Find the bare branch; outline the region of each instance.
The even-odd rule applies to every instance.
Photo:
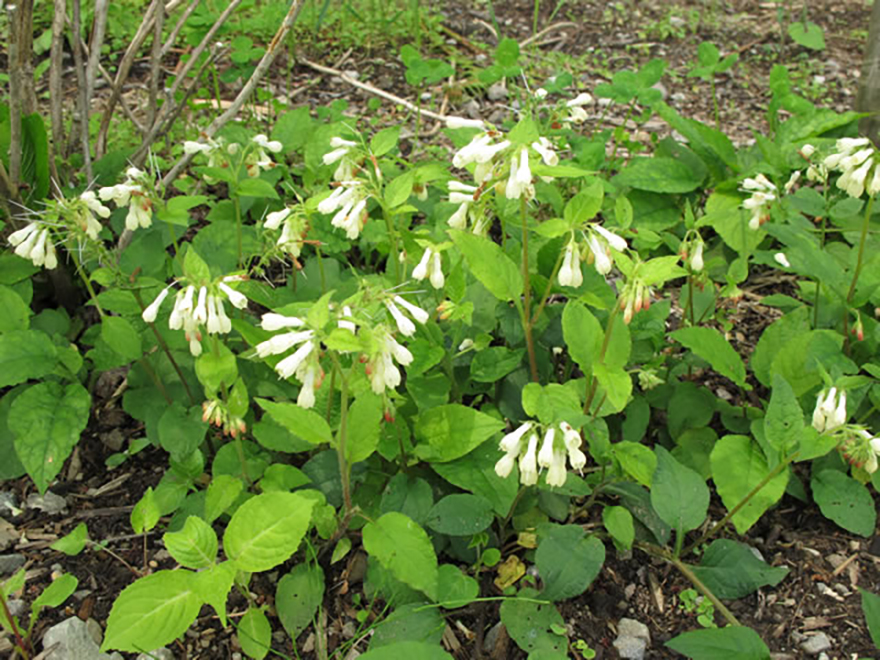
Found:
[[[179,18],[176,24],[162,48],[162,56],[164,57],[176,41],[180,31],[190,16],[200,3],[200,0],[193,0],[191,4],[187,7]],[[170,11],[166,7],[166,12]]]
[[[281,44],[287,36],[297,18],[302,7],[303,0],[293,0],[291,5],[277,32],[268,46],[265,53],[248,81],[239,93],[231,106],[222,114],[214,120],[204,132],[207,137],[212,137],[227,123],[237,115],[241,108],[251,95],[281,50]],[[163,179],[163,184],[167,189],[180,173],[192,160],[193,154],[184,154],[166,175]]]
[[[86,102],[89,107],[93,97],[98,65],[105,34],[109,7],[109,0],[95,0],[93,26],[89,47],[90,52],[86,72]]]
[[[54,14],[52,28],[52,40],[50,54],[49,87],[51,127],[55,152],[59,154],[62,158],[66,157],[63,144],[65,139],[63,117],[63,102],[64,98],[62,82],[63,66],[63,36],[65,27],[66,11],[66,0],[54,0]]]
[[[7,13],[9,24],[12,30],[9,46],[9,60],[10,118],[9,179],[8,184],[12,193],[17,197],[18,191],[17,187],[20,177],[22,146],[21,98],[22,94],[20,75],[20,71],[17,65],[19,57],[19,37],[17,30],[19,14],[22,10],[19,5],[7,5]]]
[[[160,3],[154,19],[154,27],[151,60],[151,70],[149,103],[148,105],[146,126],[152,128],[156,119],[159,83],[162,73],[161,63],[162,61],[162,31],[164,27],[165,15],[165,5]]]

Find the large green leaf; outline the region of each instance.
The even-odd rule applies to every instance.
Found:
[[[384,513],[395,511],[402,513],[420,525],[424,523],[434,503],[432,488],[424,479],[399,472],[388,483],[382,495],[380,506],[380,511]]]
[[[474,493],[489,501],[497,515],[504,517],[508,515],[519,490],[518,480],[514,474],[505,479],[497,476],[494,467],[503,454],[494,443],[485,443],[463,457],[447,463],[435,463],[431,466],[438,474],[451,484]]]
[[[866,487],[846,474],[833,469],[825,469],[812,476],[811,485],[813,497],[825,517],[829,518],[841,527],[855,534],[867,537],[873,534],[876,522],[877,512],[872,496]]]
[[[657,193],[687,193],[697,189],[703,180],[697,175],[684,163],[677,159],[664,157],[636,158],[613,179],[614,184]]]
[[[276,491],[257,495],[237,509],[224,533],[223,545],[226,554],[240,570],[252,572],[268,570],[287,560],[297,549],[308,527],[314,501],[297,494]]]
[[[726,507],[731,510],[741,502],[770,472],[766,459],[760,449],[748,436],[730,435],[724,437],[716,443],[710,457],[713,481]],[[743,534],[754,525],[764,512],[781,499],[785,491],[790,472],[786,469],[772,479],[751,498],[731,519],[739,534]]]
[[[158,572],[139,579],[124,589],[114,602],[108,619],[106,634],[101,650],[106,651],[113,649],[132,652],[152,651],[171,643],[185,632],[198,615],[202,602],[196,588],[197,574],[189,571],[178,570]]]
[[[55,381],[40,383],[29,388],[14,400],[9,410],[8,425],[13,434],[16,453],[40,492],[44,493],[53,479],[59,474],[67,457],[71,453],[88,421],[91,399],[87,390],[78,383],[71,383],[66,387]]]
[[[399,580],[413,588],[423,592],[433,600],[436,600],[438,577],[437,560],[432,543],[424,530],[407,516],[396,512],[389,512],[364,527],[363,534],[363,543],[367,552],[376,559]]]
[[[138,359],[142,355],[141,337],[127,319],[117,316],[104,316],[101,325],[101,337],[112,350],[126,360],[131,361]]]
[[[666,642],[666,646],[685,655],[693,660],[771,660],[770,651],[755,631],[749,628],[728,626],[724,628],[713,628],[693,631],[682,634]]]
[[[333,438],[331,430],[324,417],[313,411],[302,408],[292,403],[278,403],[259,398],[255,401],[263,408],[270,417],[294,435],[314,445],[326,443],[332,443]]]
[[[175,401],[163,412],[158,424],[158,435],[161,446],[176,460],[181,460],[192,454],[202,443],[208,429],[207,423],[202,420],[202,411],[200,406],[194,406],[188,410],[179,402]]]
[[[523,282],[519,268],[502,250],[499,246],[490,240],[465,231],[450,230],[449,233],[453,241],[464,256],[473,275],[499,300],[509,301],[518,300],[523,292]]]
[[[680,463],[663,447],[658,446],[654,448],[657,455],[657,468],[653,476],[650,497],[652,507],[662,519],[674,529],[681,533],[694,529],[701,525],[706,517],[709,501],[709,490],[700,475]]]
[[[351,406],[349,410],[347,429],[346,453],[350,465],[367,459],[376,449],[378,445],[384,408],[384,403],[382,398],[369,391],[360,394]]]
[[[23,299],[15,290],[8,286],[0,285],[0,333],[5,333],[18,330],[27,330],[29,323],[29,318],[31,313],[30,309]]]
[[[699,566],[692,567],[693,571],[712,593],[723,599],[735,599],[743,597],[764,586],[775,586],[788,575],[789,569],[785,567],[772,567],[757,557],[750,548],[745,545],[729,539],[720,539],[713,542],[705,552]]]
[[[163,537],[163,541],[169,553],[180,564],[186,567],[196,569],[206,568],[214,564],[218,549],[218,539],[212,527],[198,516],[191,515],[186,518],[183,528],[175,532],[166,532]]]
[[[426,525],[436,532],[453,536],[471,536],[485,530],[494,520],[491,504],[481,497],[470,494],[453,494],[445,497],[436,503],[427,516]]]
[[[546,605],[518,598],[510,598],[502,603],[500,611],[501,620],[510,636],[523,651],[530,654],[538,652],[551,653],[565,653],[568,643],[566,637],[558,634],[557,630],[564,628],[564,620],[553,604]],[[532,590],[524,590],[521,595],[533,598],[541,596]]]
[[[710,364],[715,371],[741,386],[745,385],[745,367],[741,358],[723,336],[716,330],[705,327],[690,327],[674,331],[670,336]]]
[[[539,528],[540,540],[535,558],[536,564],[544,585],[541,597],[551,601],[558,601],[576,597],[585,591],[600,572],[605,560],[605,549],[603,543],[594,536],[586,537],[583,528],[578,525],[547,525]]]
[[[271,625],[262,610],[251,606],[239,622],[237,629],[239,643],[247,656],[256,660],[262,660],[268,654],[272,639]]]
[[[864,589],[860,588],[862,609],[865,617],[869,633],[875,646],[880,650],[880,596],[872,593]]]
[[[296,566],[279,581],[276,589],[275,604],[276,610],[283,626],[294,641],[301,632],[309,626],[323,600],[325,585],[324,573],[320,565],[312,565],[303,563]]]
[[[791,387],[781,374],[773,374],[773,387],[770,401],[764,421],[764,436],[768,445],[774,449],[781,458],[787,456],[798,444],[804,428],[803,411]],[[771,466],[777,462],[772,459]]]
[[[563,335],[569,354],[585,374],[592,373],[593,361],[597,358],[601,348],[604,333],[600,324],[585,305],[575,300],[571,300],[566,304],[562,317],[562,325]]]
[[[57,362],[57,349],[48,336],[43,332],[36,330],[19,330],[0,334],[0,388],[21,383],[31,379],[40,378],[52,372]]]
[[[424,460],[432,462],[444,462],[454,460],[470,452],[504,427],[503,423],[495,418],[468,407],[458,404],[449,404],[432,408],[419,415],[415,430],[416,437],[422,441],[415,449],[415,453]]]
[[[370,643],[370,651],[385,647],[396,646],[404,642],[411,642],[436,645],[440,643],[446,625],[439,608],[427,606],[424,602],[406,604],[398,607],[374,629],[374,633]]]
[[[429,643],[413,641],[404,641],[373,649],[358,657],[362,660],[399,660],[403,658],[410,660],[452,660],[452,656],[443,651],[441,647]]]

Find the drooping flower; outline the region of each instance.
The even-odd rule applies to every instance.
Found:
[[[443,287],[445,283],[445,278],[442,271],[442,263],[440,253],[429,247],[425,251],[420,261],[412,273],[413,278],[418,281],[424,280],[427,277],[434,288],[439,289]]]
[[[791,265],[787,258],[785,254],[780,252],[774,254],[774,260],[782,266],[790,269]]]
[[[558,274],[558,281],[561,286],[567,286],[577,288],[583,284],[583,276],[580,263],[580,250],[575,240],[570,240],[566,247],[561,267]]]
[[[114,186],[104,187],[98,190],[98,195],[102,201],[112,201],[119,207],[130,207],[125,222],[126,229],[134,231],[140,228],[147,228],[151,226],[153,209],[155,184],[151,177],[141,170],[132,167],[127,170],[125,181]]]
[[[836,152],[825,158],[822,164],[829,170],[839,170],[841,174],[837,181],[836,186],[854,198],[860,198],[867,188],[870,195],[880,192],[880,179],[875,168],[874,175],[869,179],[869,173],[875,166],[875,149],[868,138],[841,138],[836,141]]]
[[[410,303],[397,294],[392,300],[386,300],[385,305],[395,322],[400,332],[405,336],[410,336],[415,333],[416,327],[412,320],[402,313],[398,307],[398,305],[406,309],[412,318],[419,323],[423,324],[427,322],[429,315],[426,311]]]
[[[367,217],[366,206],[368,197],[362,181],[344,181],[326,198],[318,204],[318,211],[325,214],[335,213],[331,221],[331,225],[345,230],[347,237],[351,240],[357,239],[365,224]]]
[[[545,165],[552,167],[558,165],[559,161],[558,155],[556,153],[553,149],[553,144],[545,137],[541,136],[537,141],[532,143],[531,146],[541,157]]]
[[[520,480],[522,485],[528,486],[536,484],[538,480],[537,457],[537,447],[539,438],[537,433],[532,433],[528,441],[528,445],[526,451],[520,456],[519,461]]]
[[[466,118],[454,116],[450,116],[446,117],[446,126],[451,129],[470,128],[485,129],[485,123],[483,120]]]
[[[745,178],[742,184],[742,190],[751,193],[751,196],[742,203],[742,207],[752,212],[748,227],[753,230],[758,230],[765,219],[767,215],[765,208],[777,197],[777,187],[762,174],[758,174],[755,178]]]
[[[25,259],[32,261],[35,266],[43,266],[50,270],[57,267],[57,256],[49,227],[36,222],[32,222],[23,228],[14,232],[8,237],[8,241],[15,249],[15,254]]]
[[[704,246],[702,239],[698,239],[691,255],[690,262],[691,269],[696,272],[699,272],[703,270],[704,266],[703,254]]]
[[[78,214],[80,228],[93,240],[97,239],[102,227],[96,216],[106,219],[111,215],[110,209],[102,204],[94,191],[89,190],[84,192],[80,195],[80,199],[85,203],[86,207],[85,211]]]
[[[414,357],[410,351],[396,340],[391,333],[383,329],[378,335],[379,350],[369,358],[367,370],[373,392],[380,395],[387,389],[394,389],[401,384],[401,374],[395,363],[406,366],[412,363]]]
[[[258,134],[252,138],[252,142],[255,146],[254,150],[247,156],[244,163],[250,177],[258,177],[261,171],[275,168],[277,165],[267,152],[276,154],[282,151],[283,147],[282,143],[275,140],[270,140],[265,134]]]
[[[821,433],[833,431],[846,423],[847,416],[846,407],[846,397],[845,392],[838,392],[837,387],[831,387],[827,392],[823,391],[818,395],[812,418],[812,424],[815,429]]]

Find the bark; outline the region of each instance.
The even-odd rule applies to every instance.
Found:
[[[874,114],[861,120],[859,126],[860,134],[870,138],[876,146],[880,147],[880,2],[875,2],[872,10],[867,47],[862,67],[855,107],[858,112],[870,112]]]

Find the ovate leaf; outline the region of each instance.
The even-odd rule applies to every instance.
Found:
[[[705,519],[709,502],[709,490],[700,475],[680,463],[663,447],[658,446],[654,448],[657,455],[657,468],[653,476],[650,495],[651,505],[664,522],[681,533],[697,528]]]
[[[433,546],[425,531],[405,515],[395,512],[389,512],[364,527],[363,534],[363,541],[365,549],[399,580],[429,596],[432,600],[436,600],[438,573],[437,561]]]
[[[715,628],[693,631],[682,634],[666,642],[666,646],[694,660],[770,660],[770,651],[755,631],[749,628],[728,626],[724,628]]]

